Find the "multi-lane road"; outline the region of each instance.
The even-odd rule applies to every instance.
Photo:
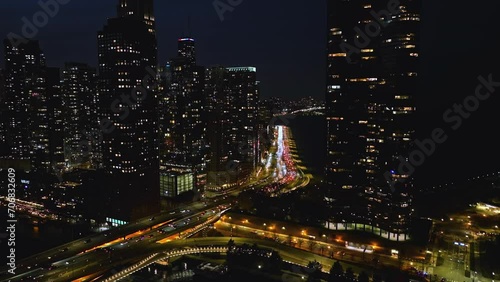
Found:
[[[268,167],[254,179],[239,187],[221,193],[201,202],[189,204],[177,209],[154,215],[117,228],[68,243],[21,260],[16,267],[14,276],[0,274],[0,281],[88,281],[108,271],[135,263],[144,257],[161,248],[163,244],[176,240],[188,238],[192,232],[196,232],[209,223],[213,223],[221,213],[231,206],[237,194],[246,189],[265,189],[274,183],[285,184],[281,187],[287,190],[292,190],[306,185],[308,180],[301,171],[299,172],[290,154],[290,149],[288,145],[290,132],[288,128],[277,125],[275,150],[270,163],[274,165],[272,169]],[[2,273],[8,273],[2,269]]]
[[[282,126],[276,126],[274,130],[275,134],[275,137],[266,160],[265,162],[264,173],[271,175],[272,182],[263,189],[266,193],[273,197],[281,194],[290,192],[299,188],[302,188],[308,185],[310,181],[310,175],[305,174],[301,168],[297,164],[298,160],[295,160],[291,152],[291,144],[294,144],[291,135],[291,131],[288,127]]]
[[[230,200],[223,198],[216,203],[211,204],[197,203],[162,214],[152,216],[107,232],[80,239],[22,260],[17,266],[16,275],[8,277],[1,276],[2,281],[69,281],[88,276],[96,276],[101,273],[119,266],[135,262],[141,257],[145,256],[171,238],[173,240],[188,237],[189,232],[208,221],[212,221],[228,208]]]

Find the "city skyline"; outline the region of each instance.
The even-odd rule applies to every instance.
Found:
[[[303,3],[293,1],[288,4],[285,13],[279,2],[268,3],[262,0],[256,1],[244,1],[231,12],[226,12],[224,21],[220,21],[212,1],[202,2],[187,1],[168,3],[161,1],[155,1],[157,13],[162,15],[158,17],[159,43],[159,62],[166,62],[176,51],[175,39],[188,35],[188,19],[191,18],[191,36],[196,37],[200,48],[199,55],[200,65],[257,65],[261,71],[264,97],[278,96],[295,98],[312,95],[317,98],[324,99],[324,77],[318,67],[326,68],[324,60],[326,38],[324,30],[326,26],[326,1],[317,1],[307,4],[308,9],[303,9]],[[500,42],[496,38],[487,36],[495,29],[489,22],[499,3],[483,0],[481,5],[468,6],[463,2],[448,7],[442,2],[424,3],[422,58],[426,82],[445,88],[448,84],[441,78],[444,72],[430,65],[435,58],[441,58],[453,64],[453,58],[460,55],[470,58],[473,63],[495,55],[494,49]],[[46,27],[39,29],[36,38],[40,40],[50,66],[63,67],[65,62],[74,61],[89,64],[93,67],[97,67],[96,51],[97,41],[95,33],[107,19],[117,13],[114,1],[83,1],[74,0],[62,7],[61,13],[51,19]],[[36,1],[20,4],[14,0],[0,2],[0,10],[8,12],[0,21],[0,33],[7,35],[10,31],[20,34],[23,24],[22,17],[32,18],[33,14],[41,9]],[[286,86],[288,76],[280,74],[280,65],[286,65],[295,79],[306,75],[305,80],[298,85]],[[291,61],[298,53],[307,56],[307,60]],[[466,76],[453,69],[449,69],[449,78],[457,75]],[[469,14],[471,18],[467,21],[459,20],[462,14]],[[476,39],[461,42],[461,36]],[[258,40],[251,40],[244,34],[250,34]],[[0,61],[3,65],[3,50],[0,50]],[[444,48],[451,42],[455,48]],[[268,50],[265,54],[252,50]],[[480,69],[476,66],[473,74],[479,73]],[[226,38],[233,38],[233,42],[228,43]],[[281,45],[295,47],[282,49]],[[255,14],[263,14],[254,20]],[[430,105],[434,110],[438,105]],[[452,12],[443,13],[447,9]]]
[[[231,12],[226,12],[224,20],[220,21],[212,2],[172,2],[156,1],[156,10],[160,15],[157,20],[159,55],[159,63],[164,64],[177,53],[177,39],[188,33],[188,21],[191,17],[191,37],[195,38],[198,46],[198,64],[206,66],[216,65],[239,66],[252,65],[258,67],[261,84],[261,97],[267,98],[275,96],[291,99],[308,96],[324,100],[326,40],[326,2],[319,1],[306,5],[312,9],[302,9],[303,3],[291,1],[284,11],[279,2],[244,1]],[[443,113],[455,104],[474,92],[478,75],[500,76],[495,66],[500,59],[496,51],[500,46],[500,39],[489,34],[495,34],[495,27],[491,20],[499,3],[483,0],[481,5],[468,6],[464,2],[449,6],[442,2],[435,1],[423,3],[422,19],[421,70],[423,83],[418,87],[422,98],[417,103],[419,119],[417,135],[424,139],[434,128],[443,126]],[[47,26],[40,28],[34,39],[39,39],[49,66],[63,67],[66,62],[86,63],[97,68],[97,40],[95,33],[105,22],[107,17],[111,17],[117,12],[114,1],[73,1],[63,7],[56,17],[51,18]],[[433,157],[416,171],[416,175],[426,175],[445,183],[454,177],[454,173],[472,176],[477,174],[487,167],[460,165],[452,161],[454,152],[460,149],[464,141],[476,149],[461,152],[465,163],[481,163],[485,156],[493,160],[487,150],[496,150],[494,133],[488,129],[488,121],[498,102],[494,98],[464,124],[459,131],[453,133],[445,146],[440,147]],[[0,33],[7,35],[10,31],[20,34],[23,26],[22,16],[30,19],[40,8],[36,1],[19,5],[16,1],[8,0],[0,3],[1,10],[8,12],[0,21]],[[0,52],[0,65],[4,65],[3,48]],[[470,15],[466,21],[459,18],[465,14]],[[255,14],[263,14],[253,21]]]
[[[257,65],[265,83],[264,87],[265,97],[280,96],[295,98],[312,95],[322,100],[324,80],[321,76],[323,71],[317,68],[318,64],[324,65],[323,54],[325,50],[323,42],[324,38],[324,18],[315,16],[322,11],[324,5],[314,4],[308,14],[307,23],[314,24],[315,37],[321,40],[313,45],[300,45],[301,53],[315,56],[314,60],[291,60],[297,53],[292,49],[287,50],[279,47],[280,43],[291,46],[299,35],[304,43],[312,35],[303,27],[301,22],[290,20],[304,13],[301,3],[290,3],[296,14],[285,13],[277,3],[256,3],[245,1],[231,12],[225,12],[223,22],[219,17],[212,1],[182,1],[171,3],[155,0],[155,9],[158,34],[159,63],[164,64],[177,52],[176,39],[186,36],[191,36],[197,40],[199,65],[208,66],[224,65],[233,66]],[[51,19],[46,27],[40,28],[37,37],[46,53],[49,65],[62,67],[66,61],[83,62],[97,68],[96,50],[97,42],[94,34],[105,22],[107,18],[113,17],[116,12],[115,1],[100,1],[94,0],[82,2],[73,0],[62,6],[59,14]],[[12,19],[2,19],[0,33],[14,32],[20,34],[24,22],[20,19],[24,16],[29,18],[40,9],[36,2],[20,6],[15,3],[2,2],[0,7],[3,11],[11,10]],[[307,86],[300,83],[283,87],[290,80],[279,71],[284,65],[294,72],[290,73],[298,83],[305,69],[316,74],[306,78]],[[66,29],[64,22],[69,22],[73,31],[55,29]],[[69,34],[73,32],[80,35],[68,37],[60,37],[61,34]],[[263,16],[255,18],[254,14],[265,12]],[[277,13],[283,20],[277,21],[274,17]]]
[[[0,244],[6,247],[0,281],[167,281],[181,277],[191,281],[246,281],[250,276],[260,281],[367,282],[496,281],[500,272],[496,258],[500,250],[500,168],[496,161],[500,152],[495,128],[500,84],[500,37],[491,36],[496,29],[493,8],[500,4],[490,5],[480,14],[465,16],[460,11],[480,11],[477,5],[431,3],[420,0],[323,0],[306,5],[300,1],[269,3],[238,0],[183,1],[170,3],[158,0],[42,0],[24,8],[19,29],[13,27],[22,5],[5,8],[7,26],[0,17],[0,35],[6,28],[1,55],[4,65],[0,69],[0,187],[0,218],[8,227],[0,233]]]

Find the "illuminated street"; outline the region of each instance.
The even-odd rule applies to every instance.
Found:
[[[28,1],[2,0],[0,71],[0,209],[4,218],[0,234],[1,256],[8,262],[0,265],[0,282],[216,281],[221,282],[500,282],[500,176],[498,136],[500,77],[498,19],[500,1],[456,1],[392,0],[256,1],[234,0],[190,1],[131,0],[88,1],[50,0]]]

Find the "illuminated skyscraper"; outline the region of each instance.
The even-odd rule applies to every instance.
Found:
[[[7,145],[6,141],[7,127],[7,109],[5,87],[4,72],[1,68],[0,71],[0,157],[5,156],[9,154],[10,149]]]
[[[15,160],[29,160],[31,165],[31,171],[50,171],[49,120],[46,87],[46,69],[45,57],[37,41],[29,41],[16,47],[8,40],[4,40],[5,54],[5,97],[6,111],[4,119],[7,145],[10,149],[5,158]]]
[[[98,100],[101,117],[100,125],[103,134],[102,153],[104,170],[113,178],[113,183],[109,188],[114,190],[110,218],[127,221],[158,211],[159,179],[159,164],[157,100],[156,94],[157,44],[154,28],[154,17],[152,13],[152,1],[120,1],[119,17],[110,19],[98,35],[99,74],[98,81]]]
[[[408,0],[400,1],[400,6],[388,5],[388,1],[328,0],[328,47],[326,113],[328,130],[326,178],[329,189],[328,198],[333,208],[330,227],[336,229],[361,229],[394,240],[408,240],[409,221],[412,214],[411,205],[411,191],[413,183],[410,176],[396,173],[399,155],[408,157],[410,143],[413,139],[415,126],[413,119],[415,108],[414,98],[418,87],[417,81],[419,46],[419,19],[421,0]],[[388,184],[392,179],[386,179],[387,172],[392,172],[393,179],[402,179],[395,188]]]
[[[196,56],[195,41],[194,39],[189,37],[184,37],[186,38],[182,38],[178,39],[178,57],[187,59],[190,65],[196,65]]]
[[[196,65],[194,38],[182,38],[178,40],[178,56],[168,63],[169,81],[163,105],[165,116],[162,120],[166,125],[162,125],[164,137],[163,147],[161,161],[162,166],[166,169],[179,169],[183,170],[188,169],[194,173],[196,180],[196,189],[201,190],[204,188],[206,180],[206,153],[207,149],[205,137],[206,133],[205,106],[206,100],[203,95],[205,70],[203,67]]]
[[[66,63],[63,72],[63,84],[62,88],[64,108],[65,156],[66,160],[72,164],[78,165],[92,160],[97,152],[97,145],[99,137],[93,136],[98,128],[98,123],[96,86],[96,70],[85,64],[77,63]]]
[[[148,31],[154,34],[155,32],[155,28],[154,5],[153,0],[119,0],[119,4],[117,8],[117,13],[119,18],[131,18],[142,21],[147,25]]]
[[[62,172],[65,166],[64,151],[64,120],[65,122],[64,110],[63,95],[61,89],[61,77],[59,68],[49,67],[47,69],[47,88],[48,104],[49,126],[49,135],[51,167],[54,173],[58,174]]]
[[[207,70],[205,92],[208,100],[209,124],[210,161],[210,169],[209,182],[214,186],[237,182],[240,175],[248,174],[255,166],[258,155],[258,106],[259,96],[257,76],[257,71],[255,67],[212,67]]]
[[[226,76],[225,81],[227,85],[227,98],[226,102],[229,108],[230,118],[233,125],[230,129],[229,137],[230,143],[233,145],[229,153],[229,157],[254,164],[256,155],[257,141],[257,127],[258,121],[257,106],[259,99],[257,75],[257,71],[255,67],[231,67],[226,69]]]

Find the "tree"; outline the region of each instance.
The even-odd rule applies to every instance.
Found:
[[[254,205],[255,191],[249,190],[251,191],[245,191],[239,194],[237,200],[239,209],[246,211],[252,211],[254,207]]]
[[[269,258],[269,264],[272,272],[279,273],[281,272],[281,269],[283,264],[283,260],[279,253],[275,251],[272,251],[271,255]]]
[[[345,276],[348,281],[353,281],[355,280],[355,276],[353,271],[351,267],[347,268],[347,269],[345,273]]]
[[[310,241],[309,246],[310,250],[313,251],[314,247],[318,244],[314,241]]]
[[[318,261],[314,260],[315,261],[311,261],[308,263],[307,272],[309,273],[307,282],[308,281],[312,282],[312,281],[316,282],[317,281],[321,281],[322,271],[321,273],[322,266]]]
[[[344,273],[344,272],[342,265],[338,262],[340,261],[336,261],[332,266],[329,273],[329,281],[338,281],[339,279],[339,278],[343,277]]]
[[[369,278],[367,274],[364,271],[360,273],[358,277],[358,282],[369,282]]]
[[[303,239],[299,238],[298,240],[298,244],[299,248],[301,247],[303,243]]]
[[[321,262],[320,264],[319,262],[315,260],[313,261],[309,261],[308,266],[308,268],[314,269],[318,269],[321,270],[322,268]]]

